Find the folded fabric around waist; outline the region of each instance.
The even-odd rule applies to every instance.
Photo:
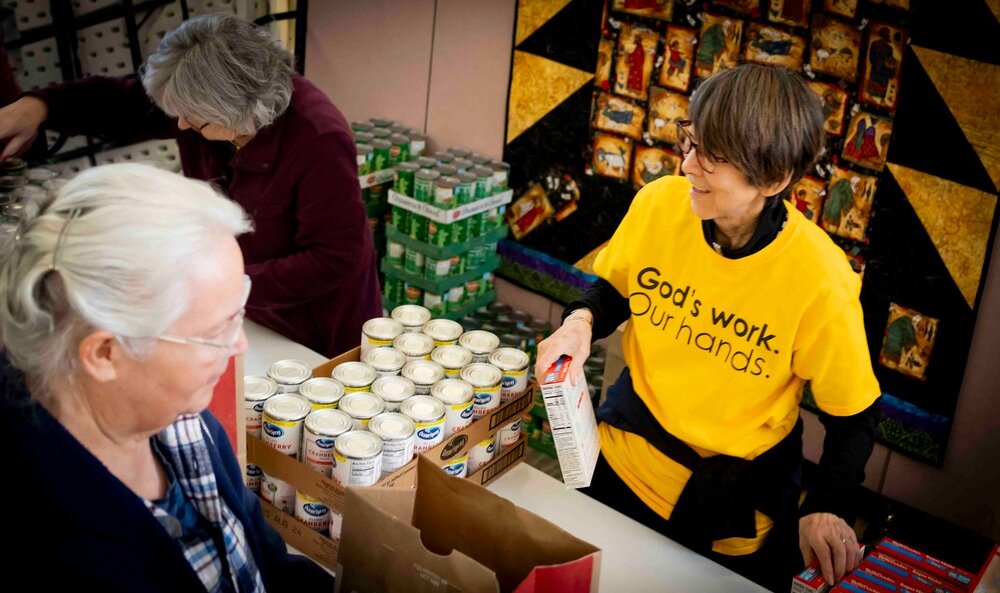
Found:
[[[666,456],[690,470],[692,474],[678,498],[669,521],[685,539],[684,543],[696,549],[710,549],[712,541],[736,537],[743,538],[756,538],[755,510],[758,509],[776,521],[789,510],[780,508],[778,490],[786,484],[801,462],[801,441],[802,423],[800,418],[791,433],[776,445],[753,460],[748,460],[720,454],[703,458],[690,446],[664,429],[634,390],[629,370],[627,367],[607,393],[607,399],[596,411],[597,419],[619,429],[640,436]]]

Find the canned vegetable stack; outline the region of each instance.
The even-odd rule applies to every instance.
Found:
[[[495,281],[493,272],[499,263],[497,256],[497,242],[506,235],[505,206],[499,206],[457,221],[442,223],[394,204],[391,210],[382,270],[385,275],[384,299],[387,310],[401,304],[423,305],[435,316],[459,319],[478,307],[491,302],[495,294]],[[450,148],[398,167],[395,192],[442,210],[448,210],[488,198],[508,190],[509,166],[460,148]]]

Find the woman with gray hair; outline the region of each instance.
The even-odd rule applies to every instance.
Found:
[[[256,287],[247,307],[247,317],[330,357],[356,346],[362,323],[382,312],[373,239],[360,193],[353,136],[344,117],[320,90],[293,71],[293,57],[258,27],[233,15],[211,14],[190,19],[166,35],[139,75],[122,78],[90,77],[30,93],[0,111],[0,140],[7,139],[0,161],[28,146],[41,126],[71,134],[89,134],[127,143],[154,138],[177,138],[184,175],[214,183],[251,215],[257,232],[239,238],[248,274]]]
[[[242,208],[218,195],[210,186],[141,164],[102,166],[82,173],[42,203],[31,203],[15,234],[4,237],[0,267],[0,326],[13,364],[23,377],[0,359],[3,382],[14,387],[0,404],[0,428],[5,436],[6,472],[13,479],[0,495],[10,530],[18,534],[19,544],[6,552],[7,562],[28,577],[36,590],[76,589],[102,591],[220,591],[331,590],[332,580],[308,559],[289,556],[279,536],[264,521],[257,497],[243,486],[240,468],[221,425],[205,410],[230,357],[247,349],[242,323],[249,287],[236,237],[251,229]]]

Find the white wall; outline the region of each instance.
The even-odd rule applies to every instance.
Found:
[[[431,150],[459,146],[499,159],[502,155],[508,83],[514,24],[515,0],[340,0],[310,3],[306,58],[306,75],[330,96],[350,121],[384,116],[428,133]]]

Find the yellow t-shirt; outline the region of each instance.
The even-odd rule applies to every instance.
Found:
[[[763,250],[736,260],[719,255],[705,242],[700,221],[690,209],[690,183],[684,177],[664,177],[644,187],[636,196],[628,212],[606,248],[597,257],[593,269],[629,299],[631,315],[623,336],[623,352],[636,392],[662,426],[704,456],[723,454],[750,460],[776,445],[796,424],[802,383],[810,379],[817,404],[826,413],[842,417],[859,413],[871,405],[881,392],[871,366],[859,298],[860,282],[842,252],[822,230],[789,206],[786,227]],[[666,457],[640,437],[601,424],[601,449],[609,464],[638,497],[664,518],[669,518],[690,471]],[[757,550],[771,526],[770,519],[757,512],[758,538],[718,540],[712,548],[735,556]]]

